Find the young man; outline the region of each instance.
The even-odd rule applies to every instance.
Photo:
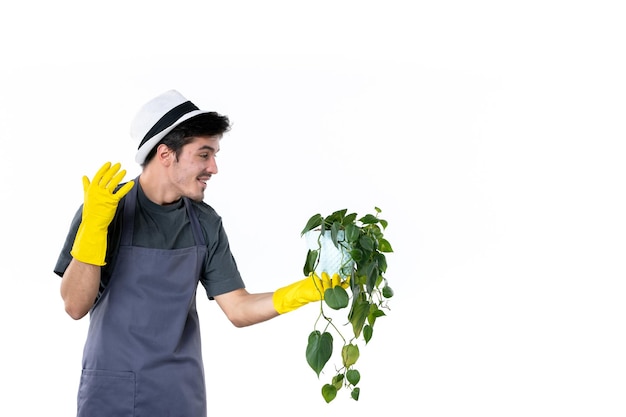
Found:
[[[90,323],[83,355],[83,367],[78,395],[78,415],[91,417],[132,415],[197,417],[206,416],[206,395],[196,300],[197,283],[202,284],[209,299],[215,300],[231,322],[238,327],[259,323],[323,298],[324,290],[339,283],[337,278],[310,276],[273,292],[252,294],[246,290],[233,256],[219,215],[203,199],[208,180],[218,172],[215,157],[220,148],[220,139],[231,128],[228,118],[217,113],[201,110],[175,90],[170,90],[151,100],[140,109],[131,126],[131,135],[139,143],[136,160],[142,167],[142,173],[132,181],[121,183],[126,173],[118,164],[105,163],[91,179],[83,177],[84,202],[75,215],[54,271],[61,278],[61,294],[68,314],[77,321],[89,313]]]

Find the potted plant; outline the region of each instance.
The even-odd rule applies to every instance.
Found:
[[[375,206],[375,214],[367,214],[360,217],[355,213],[348,213],[348,209],[338,210],[327,216],[316,214],[309,219],[301,233],[307,240],[308,250],[303,271],[306,276],[327,274],[340,280],[341,284],[324,291],[324,298],[320,303],[320,312],[315,322],[313,331],[309,334],[306,352],[306,360],[318,377],[335,352],[340,353],[341,359],[337,361],[332,379],[322,387],[322,395],[327,403],[331,402],[342,387],[347,387],[353,400],[358,400],[360,393],[359,382],[361,375],[355,366],[360,355],[360,348],[371,340],[374,332],[374,325],[378,318],[385,316],[388,309],[388,299],[394,295],[385,275],[387,268],[386,253],[393,252],[392,247],[383,234],[389,222],[378,217],[382,210]],[[333,347],[333,334],[340,337],[342,345],[340,349]]]

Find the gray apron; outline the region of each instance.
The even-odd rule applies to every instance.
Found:
[[[83,367],[78,396],[78,417],[206,417],[206,396],[198,316],[196,308],[196,292],[206,251],[206,247],[198,219],[189,200],[183,199],[193,230],[196,246],[182,249],[166,250],[132,246],[134,216],[138,184],[125,196],[121,242],[111,279],[102,295],[90,312],[90,324],[83,356]]]

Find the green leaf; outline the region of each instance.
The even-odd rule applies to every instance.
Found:
[[[344,217],[342,224],[347,227],[349,225],[354,225],[357,215],[356,213],[352,213]]]
[[[369,325],[365,325],[363,329],[363,336],[366,343],[366,344],[371,340],[373,333],[373,327]]]
[[[331,240],[336,248],[339,248],[338,240],[338,236],[341,225],[339,222],[333,222],[333,223],[330,230],[331,234]]]
[[[372,326],[374,326],[375,320],[379,317],[385,316],[385,315],[384,311],[380,310],[375,304],[371,304],[370,307],[370,312],[367,319],[368,323]]]
[[[382,290],[383,297],[388,298],[389,298],[393,297],[394,293],[392,288],[387,285],[385,285]]]
[[[376,280],[375,286],[377,287],[375,288],[379,288],[381,283],[383,282],[383,278],[382,275],[379,274]]]
[[[351,393],[351,397],[356,401],[358,401],[360,393],[360,389],[359,387],[355,387],[352,391]]]
[[[321,225],[323,221],[323,217],[319,214],[314,214],[308,221],[305,227],[301,232],[301,236],[305,234],[307,232]]]
[[[359,238],[359,243],[361,247],[365,250],[370,252],[374,250],[374,241],[370,236],[364,235]]]
[[[375,257],[380,271],[384,273],[387,269],[387,264],[385,255],[382,253],[377,253]]]
[[[358,345],[348,344],[343,346],[342,351],[342,358],[344,366],[348,368],[358,361],[359,355],[360,355]]]
[[[331,334],[327,332],[321,333],[317,329],[316,331],[311,332],[308,339],[308,344],[306,350],[306,359],[309,365],[316,373],[318,377],[321,371],[332,355],[333,345],[333,339]]]
[[[378,242],[379,246],[379,250],[382,252],[384,252],[388,253],[393,252],[393,250],[390,243],[385,239],[383,238],[379,238]]]
[[[359,236],[359,230],[357,226],[351,223],[346,225],[345,226],[345,238],[347,242],[351,243],[356,242]]]
[[[353,306],[348,318],[352,325],[355,337],[359,337],[361,331],[369,313],[369,302],[360,299],[353,301]]]
[[[348,294],[346,290],[340,286],[335,286],[334,288],[330,288],[325,291],[324,295],[324,299],[327,305],[334,310],[338,310],[347,307],[349,303],[349,298]]]
[[[378,223],[379,219],[375,216],[371,214],[366,214],[366,215],[362,217],[362,218],[358,220],[364,224],[374,224]]]
[[[351,385],[356,386],[360,380],[360,372],[355,369],[351,369],[346,372],[346,378]]]
[[[327,222],[341,222],[345,215],[347,211],[347,209],[341,209],[343,210],[338,210],[334,212],[329,216],[326,219]]]
[[[358,282],[359,280],[355,270],[353,270],[350,275],[349,280],[350,278],[350,289],[352,293],[352,295],[354,299],[358,299],[358,298],[362,291],[361,292],[361,287]]]
[[[350,258],[354,260],[356,262],[360,262],[363,256],[363,252],[359,249],[355,248],[349,251]]]
[[[338,390],[340,390],[343,384],[344,379],[344,375],[343,373],[339,373],[333,377],[332,381],[332,385]]]
[[[309,276],[315,269],[315,265],[317,261],[318,257],[318,250],[308,250],[306,259],[305,264],[303,268],[303,272],[305,276]]]
[[[372,294],[372,292],[375,286],[376,286],[376,282],[379,276],[379,272],[377,266],[378,265],[371,263],[373,264],[368,264],[366,268],[366,277],[367,275],[366,285],[368,294]]]
[[[325,384],[322,388],[322,395],[326,403],[330,403],[333,399],[334,400],[337,394],[337,389],[334,385],[330,384]]]

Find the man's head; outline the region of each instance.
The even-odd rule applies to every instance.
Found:
[[[178,153],[181,147],[194,136],[221,136],[230,129],[230,123],[227,117],[214,112],[202,110],[175,90],[170,90],[145,103],[138,112],[131,124],[131,135],[139,144],[137,153],[135,158],[138,163],[143,166],[153,157],[158,144],[162,142],[172,132],[174,134],[166,140],[169,142],[168,146]]]
[[[230,123],[227,117],[214,112],[200,110],[176,91],[170,90],[145,104],[137,115],[131,126],[131,134],[139,143],[136,161],[140,163],[143,169],[140,181],[143,190],[152,201],[158,204],[168,204],[184,197],[199,200],[203,199],[208,180],[218,171],[215,157],[219,150],[221,136],[230,129]]]
[[[215,112],[208,112],[193,117],[181,123],[164,136],[159,142],[155,144],[147,154],[142,165],[146,165],[154,158],[158,146],[162,144],[166,145],[170,150],[174,152],[177,158],[179,157],[182,147],[190,142],[197,137],[220,137],[230,129],[230,123],[228,118]]]

